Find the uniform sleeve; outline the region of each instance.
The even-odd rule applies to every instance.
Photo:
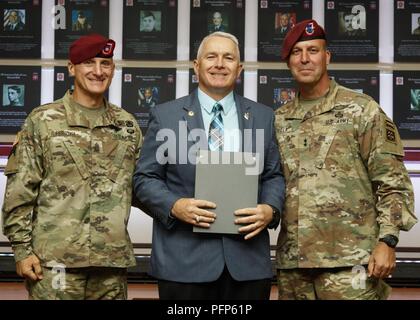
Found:
[[[142,132],[136,120],[137,119],[134,119],[134,123],[136,128],[136,130],[138,133],[138,137],[136,153],[136,160],[138,160],[140,156],[142,146],[143,142],[143,137]]]
[[[143,136],[141,130],[138,125],[136,120],[134,119],[135,126],[139,134],[137,143],[136,156],[136,164],[138,160],[139,160],[142,146],[143,144]],[[145,210],[144,206],[142,204],[138,199],[136,195],[135,196],[134,188],[132,188],[131,206],[134,207],[141,209],[143,211]]]
[[[361,126],[359,136],[359,140],[361,155],[365,163],[376,199],[376,208],[378,215],[377,220],[380,228],[379,233],[379,238],[389,234],[399,237],[399,230],[409,231],[417,221],[414,212],[414,197],[412,184],[403,162],[404,153],[402,143],[397,129],[395,125],[378,106],[373,100],[366,107],[361,118]]]
[[[32,122],[28,117],[22,130],[18,135],[17,142],[13,148],[8,160],[5,172],[7,179],[4,202],[2,210],[3,228],[3,233],[8,237],[13,249],[16,261],[20,261],[32,254],[32,213],[35,206],[43,171],[42,155],[41,148],[41,142],[35,135]]]
[[[277,209],[279,213],[281,213],[283,209],[285,194],[285,185],[283,173],[281,169],[279,148],[275,134],[274,119],[274,113],[272,116],[270,135],[268,138],[270,138],[265,159],[264,169],[261,175],[261,186],[260,203],[268,204]],[[276,229],[279,224],[280,220],[280,214],[276,217],[275,216],[268,226],[268,228]]]

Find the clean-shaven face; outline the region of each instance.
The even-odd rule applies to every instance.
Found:
[[[74,65],[70,62],[68,67],[70,75],[75,77],[74,83],[75,87],[79,94],[94,95],[102,95],[109,87],[113,77],[115,65],[112,58],[99,58],[95,57],[87,60],[79,64]]]
[[[8,18],[11,24],[14,24],[18,22],[18,13],[16,11],[12,11],[9,15],[9,18]]]
[[[144,96],[145,94],[146,99],[150,99],[148,98],[152,97],[152,91],[149,89],[145,89]]]
[[[143,20],[144,30],[147,31],[153,31],[155,24],[155,18],[154,20],[153,16],[146,16],[148,17],[144,17]]]
[[[346,30],[349,31],[353,31],[352,23],[353,19],[353,15],[346,15],[344,18],[344,25]]]
[[[323,76],[327,75],[327,66],[330,60],[330,52],[326,48],[326,42],[322,39],[316,39],[312,40],[297,42],[294,46],[289,57],[288,66],[293,76],[298,83],[305,84],[311,84],[316,85]]]
[[[240,61],[239,51],[235,43],[230,39],[223,37],[215,36],[207,39],[203,46],[199,57],[194,62],[194,69],[199,81],[199,88],[212,97],[213,94],[225,96],[234,88],[236,79],[238,78],[241,72],[242,68]]]
[[[222,18],[220,13],[219,12],[215,12],[217,13],[214,13],[213,18],[213,24],[216,26],[220,26],[222,22]]]
[[[281,15],[280,20],[281,26],[283,27],[287,27],[289,23],[289,20],[287,15]]]
[[[286,101],[289,99],[289,96],[287,91],[281,91],[281,100]]]
[[[19,99],[19,95],[17,91],[13,89],[9,88],[8,91],[8,97],[10,102],[17,102]]]

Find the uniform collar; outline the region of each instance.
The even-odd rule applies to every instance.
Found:
[[[72,97],[72,93],[69,89],[65,95],[63,99],[64,105],[66,112],[67,121],[70,126],[79,126],[89,128],[89,121],[80,109],[75,106],[75,102]],[[117,123],[115,111],[113,106],[104,98],[105,112],[95,121],[95,125],[92,127],[109,126],[121,127],[121,123]]]
[[[338,90],[339,85],[334,81],[336,80],[331,79],[330,82],[329,90],[323,101],[308,112],[304,113],[306,112],[300,107],[300,98],[299,93],[295,99],[294,99],[293,103],[285,107],[280,108],[278,112],[281,113],[287,114],[286,119],[296,119],[305,120],[312,117],[329,111],[334,108],[334,103],[332,103],[335,97]]]

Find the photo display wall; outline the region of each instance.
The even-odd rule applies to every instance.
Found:
[[[3,18],[3,24],[0,28],[0,58],[41,58],[41,26],[42,4],[42,0],[2,0],[0,3],[0,13]]]
[[[394,83],[393,88],[393,118],[402,139],[420,139],[420,71],[394,71],[393,78]]]
[[[296,97],[296,85],[292,76],[289,70],[275,70],[266,69],[262,70],[258,70],[258,96],[257,101],[268,106],[271,106],[275,111]]]
[[[332,62],[378,62],[378,51],[379,37],[378,33],[379,23],[379,0],[349,1],[329,1],[325,0],[325,30],[327,34],[328,42],[328,47],[332,54]]]
[[[0,134],[15,134],[20,131],[21,127],[29,113],[36,107],[40,105],[41,79],[41,67],[33,66],[0,66],[0,83],[1,97],[2,101],[0,111]]]
[[[335,80],[339,84],[346,87],[362,93],[366,94],[370,96],[379,104],[380,92],[379,90],[380,86],[380,77],[379,71],[373,70],[329,70],[328,72],[329,76]]]
[[[420,62],[420,0],[411,0],[409,1],[394,1],[394,61],[399,62]]]
[[[304,20],[312,18],[312,0],[297,1],[268,1],[260,0],[258,8],[258,61],[268,61],[281,62],[281,53],[283,41],[287,33],[295,24]]]
[[[0,61],[0,69],[5,71],[0,75],[2,96],[0,133],[16,133],[29,111],[40,104],[40,84],[41,72],[39,66],[25,66],[19,59],[41,59],[41,47],[46,59],[67,59],[70,44],[83,35],[94,32],[109,36],[109,19],[122,25],[122,39],[117,39],[122,50],[122,59],[137,60],[139,66],[149,66],[142,61],[175,61],[161,66],[170,68],[124,68],[138,64],[131,62],[117,61],[117,67],[129,70],[122,78],[122,96],[123,106],[135,114],[143,131],[147,127],[149,106],[141,104],[141,96],[150,95],[150,86],[153,98],[161,103],[175,98],[176,67],[177,49],[183,50],[188,48],[177,48],[179,36],[189,37],[189,53],[190,61],[195,60],[199,43],[207,35],[218,30],[233,33],[239,40],[242,62],[244,58],[245,32],[245,7],[247,3],[253,7],[248,9],[253,27],[249,32],[258,37],[246,45],[258,56],[246,62],[258,71],[256,85],[258,90],[257,97],[259,101],[276,109],[295,96],[295,84],[284,63],[268,70],[254,62],[280,62],[281,47],[286,33],[295,23],[312,18],[312,11],[324,21],[332,57],[329,73],[338,83],[371,96],[379,101],[379,70],[361,70],[364,62],[377,63],[379,55],[378,36],[383,31],[379,29],[379,10],[380,0],[324,0],[324,9],[316,8],[313,0],[192,0],[186,3],[175,0],[124,0],[115,3],[108,0],[51,0],[51,8],[46,8],[46,2],[41,0],[1,0],[0,11],[3,15],[3,25],[0,29],[0,59],[15,59],[15,61]],[[394,119],[404,139],[420,139],[418,94],[420,89],[418,71],[398,71],[398,69],[413,70],[419,69],[415,63],[420,62],[420,0],[393,0],[388,8],[394,16],[394,27],[389,27],[386,31],[391,37],[394,32],[394,48],[381,53],[401,64],[391,65],[394,73],[393,82]],[[46,87],[54,86],[54,100],[59,99],[72,87],[73,82],[63,61],[54,63],[54,81]],[[178,35],[178,10],[180,4],[191,6],[189,15],[180,12],[180,18],[189,17],[189,33]],[[189,79],[180,84],[181,93],[187,85],[190,93],[199,85],[193,71],[189,69]],[[42,21],[51,18],[54,28],[50,34],[41,35]],[[235,91],[243,96],[246,89],[243,72],[236,85]],[[345,70],[334,70],[334,63],[351,63],[352,67]],[[9,104],[9,96],[18,95],[23,102],[13,106]],[[43,71],[49,71],[51,63],[40,60],[35,65],[45,66]],[[390,67],[378,64],[377,69],[388,72]],[[118,13],[110,11],[110,5],[119,7]],[[401,63],[411,63],[410,68],[406,67]],[[118,28],[111,30],[114,34],[119,32]],[[180,26],[187,27],[184,20]],[[252,84],[255,78],[249,77]]]
[[[150,108],[152,108],[159,104],[175,99],[176,89],[176,68],[122,68],[122,94],[121,107],[134,115],[137,120],[143,135],[145,134],[148,126]]]
[[[177,0],[135,0],[133,1],[125,1],[123,12],[124,19],[123,20],[123,59],[150,60],[176,60],[177,56]]]
[[[241,62],[244,58],[245,21],[245,0],[191,0],[190,36],[190,60],[194,60],[196,57],[199,45],[204,37],[214,32],[219,31],[231,33],[238,38],[241,57]]]
[[[60,14],[65,14],[65,26],[58,22],[55,31],[55,59],[67,59],[70,46],[72,42],[84,35],[92,33],[99,33],[105,37],[109,36],[109,0],[56,0],[56,5],[61,5],[64,11]]]

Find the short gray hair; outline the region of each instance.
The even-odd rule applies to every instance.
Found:
[[[237,38],[232,34],[225,32],[218,31],[213,33],[212,33],[209,35],[205,37],[204,37],[199,46],[197,53],[196,59],[199,59],[202,53],[203,47],[205,42],[209,39],[213,37],[221,37],[226,38],[231,40],[235,43],[237,51],[238,58],[240,59],[240,55],[239,42]]]

